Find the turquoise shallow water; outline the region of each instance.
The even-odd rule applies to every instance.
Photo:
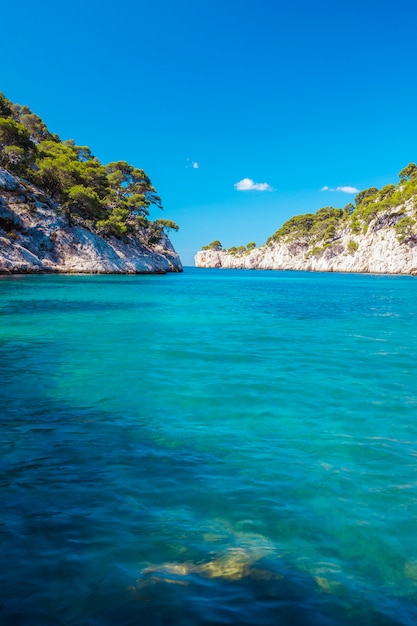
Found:
[[[182,275],[152,276],[33,276],[0,278],[1,448],[0,466],[1,510],[0,624],[87,625],[127,624],[186,625],[237,624],[373,625],[416,624],[417,610],[417,278],[406,277],[185,269]]]

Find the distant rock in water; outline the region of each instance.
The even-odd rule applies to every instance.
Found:
[[[381,190],[373,188],[361,192],[355,197],[356,207],[350,203],[343,210],[325,206],[314,214],[299,215],[290,219],[263,245],[257,248],[252,244],[224,250],[217,239],[196,254],[195,263],[198,268],[264,269],[397,274],[417,274],[417,168],[413,163],[400,172],[400,183],[396,186],[388,185]]]
[[[65,273],[161,273],[182,271],[182,264],[167,235],[163,232],[158,243],[146,244],[134,234],[127,234],[122,237],[110,236],[101,236],[93,229],[89,229],[81,225],[69,226],[60,205],[33,184],[0,168],[0,273],[42,273],[46,272]]]

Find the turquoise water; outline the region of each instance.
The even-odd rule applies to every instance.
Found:
[[[43,276],[9,277],[0,279],[1,439],[1,511],[0,624],[42,625],[195,625],[230,624],[373,625],[416,624],[417,616],[417,278],[407,277],[185,269],[185,273],[162,276]]]

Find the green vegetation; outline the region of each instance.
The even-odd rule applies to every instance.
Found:
[[[256,242],[251,242],[244,246],[242,245],[238,247],[233,246],[228,249],[224,251],[230,254],[235,255],[248,254],[252,250],[256,249]],[[202,250],[210,250],[219,251],[223,250],[223,246],[219,240],[215,240],[209,244],[202,247]]]
[[[315,213],[300,214],[289,219],[267,240],[266,245],[277,243],[291,244],[293,242],[301,243],[308,248],[306,255],[317,256],[326,251],[339,245],[339,241],[343,233],[366,234],[370,228],[377,229],[383,226],[394,227],[399,243],[413,245],[417,243],[417,165],[411,162],[399,174],[399,183],[386,185],[380,190],[374,187],[360,191],[355,198],[355,203],[349,203],[342,209],[329,206],[320,209]],[[232,255],[247,254],[257,246],[252,242],[244,246],[233,246],[225,251]],[[353,255],[359,247],[357,242],[350,240],[346,252]],[[202,249],[222,250],[220,242],[216,240]],[[410,209],[414,215],[410,217]]]
[[[417,237],[416,220],[409,216],[405,216],[398,221],[395,227],[397,233],[397,237],[400,243],[417,243]]]
[[[351,204],[346,205],[343,210],[331,207],[325,207],[318,210],[315,214],[309,213],[295,216],[290,219],[267,240],[267,246],[277,242],[289,242],[303,239],[307,245],[311,247],[311,254],[315,255],[320,253],[325,247],[337,241],[339,231],[348,228],[355,234],[366,233],[371,223],[375,219],[377,224],[382,223],[386,225],[395,226],[400,243],[411,243],[417,242],[417,221],[411,217],[405,215],[406,209],[404,205],[410,198],[417,197],[417,166],[413,162],[399,173],[400,182],[396,185],[390,184],[379,190],[374,186],[358,193],[355,198],[355,205]],[[348,245],[348,252],[352,254],[357,249],[357,245],[352,239]]]
[[[256,242],[249,242],[246,247],[242,245],[238,247],[233,246],[228,249],[224,251],[229,254],[233,255],[237,255],[248,254],[252,250],[256,249]],[[215,240],[209,244],[202,247],[202,250],[211,250],[218,251],[223,250],[223,247],[219,240]]]
[[[358,243],[353,240],[350,240],[348,244],[347,249],[349,254],[353,254],[357,251],[359,247]]]
[[[336,230],[342,221],[344,215],[343,210],[331,207],[325,207],[320,209],[314,214],[310,213],[296,216],[287,221],[278,231],[267,240],[267,245],[283,240],[290,241],[306,237],[313,243],[321,241],[328,243],[332,242],[336,236]]]
[[[220,241],[218,240],[214,240],[209,244],[202,247],[202,250],[213,250],[218,251],[223,249],[223,247]]]
[[[160,220],[152,221],[148,219],[150,206],[162,207],[161,200],[146,173],[124,161],[112,162],[105,166],[93,155],[87,146],[76,146],[73,140],[61,141],[57,135],[50,133],[43,121],[27,107],[12,103],[0,92],[0,165],[44,190],[51,200],[54,208],[63,212],[70,226],[78,224],[104,235],[123,236],[133,234],[145,243],[155,243],[160,240],[165,230],[178,230],[178,225],[171,220]]]

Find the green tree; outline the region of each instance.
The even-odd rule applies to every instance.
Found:
[[[109,189],[106,170],[99,160],[92,156],[88,148],[75,146],[73,141],[58,142],[49,139],[41,142],[38,147],[38,156],[36,161],[37,169],[34,175],[38,182],[46,188],[56,200],[61,199],[65,200],[67,191],[76,184],[91,188],[102,200],[107,196]]]
[[[0,92],[0,116],[3,117],[11,117],[13,116],[12,105],[11,101],[10,101],[6,98],[2,92]]]
[[[355,210],[355,206],[351,203],[349,203],[344,207],[343,212],[343,218],[346,219],[351,216],[354,210]]]
[[[29,165],[30,162],[35,152],[35,146],[31,140],[27,129],[21,124],[10,118],[0,117],[0,163],[6,167],[8,166],[15,172],[15,165],[18,165],[19,174],[22,169],[23,164]],[[14,148],[14,150],[7,150],[7,148]],[[14,157],[19,154],[18,160]]]
[[[156,221],[152,222],[148,222],[145,237],[145,243],[151,246],[159,243],[163,236],[163,229],[161,225]]]
[[[391,184],[388,184],[381,189],[380,193],[380,197],[382,201],[388,200],[391,197],[395,190],[395,185]]]
[[[109,185],[105,168],[96,157],[92,157],[90,160],[78,162],[78,175],[86,186],[92,187],[103,201],[107,198],[109,190]]]
[[[43,190],[61,206],[71,225],[76,217],[88,228],[98,228],[101,232],[121,237],[129,233],[148,243],[159,241],[165,231],[178,230],[178,225],[171,220],[157,220],[151,223],[147,218],[151,204],[162,209],[161,200],[146,172],[123,161],[116,161],[104,166],[92,153],[88,146],[77,146],[73,140],[61,141],[58,135],[50,133],[42,119],[31,111],[29,107],[11,103],[0,91],[0,164],[26,178]]]
[[[417,168],[416,164],[412,163],[409,164],[409,165],[402,169],[400,173],[399,172],[399,177],[401,180],[404,179],[408,180],[417,179]]]
[[[72,219],[74,215],[79,215],[83,220],[89,219],[94,221],[103,216],[103,207],[97,194],[93,189],[79,185],[75,185],[66,192],[67,199],[63,204],[64,209],[67,216],[69,226],[72,226]]]
[[[363,200],[372,196],[375,196],[376,193],[378,193],[378,188],[374,187],[372,187],[365,190],[359,192],[355,197],[355,202],[356,206],[357,206],[363,202]]]
[[[21,124],[26,128],[30,137],[33,142],[39,143],[43,140],[52,138],[52,136],[49,132],[45,124],[40,117],[30,112],[30,113],[21,116],[20,119]]]
[[[57,200],[65,200],[64,192],[74,186],[78,181],[73,172],[69,162],[63,158],[57,159],[51,157],[47,157],[37,161],[37,169],[34,175],[36,182],[51,195],[52,199]]]
[[[177,223],[171,220],[167,219],[158,219],[155,223],[162,227],[163,230],[168,231],[178,231],[179,227]]]
[[[96,225],[101,234],[112,235],[121,238],[128,232],[127,221],[129,214],[128,210],[120,207],[114,207],[108,215],[106,219],[99,220]]]
[[[135,168],[124,161],[109,163],[106,167],[107,176],[110,189],[108,196],[109,204],[113,206],[123,206],[129,210],[130,215],[140,215],[145,216],[149,214],[149,206],[154,205],[162,209],[162,205],[161,200],[151,182],[149,178],[143,170]]]
[[[222,250],[223,247],[220,241],[218,240],[214,240],[209,244],[202,247],[203,250],[213,250],[218,251]]]

